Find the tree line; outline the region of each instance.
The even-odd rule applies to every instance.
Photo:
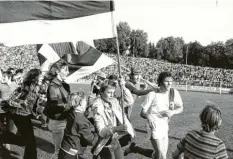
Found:
[[[173,36],[162,38],[156,43],[148,42],[148,34],[142,30],[138,29],[135,30],[130,28],[129,24],[126,22],[120,22],[117,26],[118,37],[120,54],[124,56],[139,57],[144,57],[156,59],[170,62],[177,63],[199,66],[204,66],[218,68],[233,69],[233,39],[227,39],[225,43],[220,41],[216,42],[213,42],[207,46],[203,46],[197,41],[185,43],[182,37],[173,37]],[[105,39],[95,40],[95,45],[97,49],[103,52],[108,53],[115,54],[117,53],[116,42],[116,38],[111,38],[109,39]]]

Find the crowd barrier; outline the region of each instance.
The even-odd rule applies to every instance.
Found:
[[[233,88],[229,88],[213,87],[201,86],[185,85],[174,85],[174,88],[178,89],[176,90],[189,91],[204,92],[212,93],[227,94],[233,94]],[[79,80],[78,83],[83,83],[87,84],[89,83],[90,85],[91,81],[89,80]]]
[[[225,94],[229,94],[231,89],[229,88],[213,87],[200,86],[184,85],[175,85],[174,87],[179,90],[190,91],[205,92],[214,93]]]

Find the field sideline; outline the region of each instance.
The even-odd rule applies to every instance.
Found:
[[[233,159],[233,125],[232,121],[233,117],[232,105],[233,105],[232,95],[223,95],[208,93],[194,92],[190,92],[180,91],[184,104],[184,112],[181,114],[172,117],[172,120],[170,121],[169,142],[168,159],[171,159],[171,152],[175,149],[177,144],[180,140],[189,130],[196,129],[200,129],[199,114],[202,109],[208,101],[212,101],[220,106],[223,114],[223,123],[220,130],[217,134],[224,142],[226,145],[228,154],[230,159]],[[52,137],[51,133],[49,131],[41,129],[38,122],[34,120],[34,129],[37,142],[38,159],[50,159],[53,152]],[[137,134],[136,143],[143,147],[151,148],[150,141],[146,141],[146,121],[139,116],[140,110],[140,104],[144,98],[139,98],[134,106],[132,115],[131,120]],[[23,149],[17,146],[12,146],[12,151],[9,153],[11,154],[0,152],[2,159],[15,159],[22,158]],[[89,85],[81,84],[83,85],[72,85],[71,88],[73,90],[82,90],[87,93],[89,90]],[[147,158],[136,154],[131,154],[126,157],[126,159],[142,159]]]

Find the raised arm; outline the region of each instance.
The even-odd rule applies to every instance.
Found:
[[[126,83],[125,87],[129,89],[131,93],[139,96],[145,95],[154,90],[152,88],[150,89],[142,90],[137,88],[131,83]]]

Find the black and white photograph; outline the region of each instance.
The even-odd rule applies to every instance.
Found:
[[[233,40],[233,0],[88,0],[24,1],[12,0],[10,1],[0,1],[0,159],[172,159],[233,159]]]

